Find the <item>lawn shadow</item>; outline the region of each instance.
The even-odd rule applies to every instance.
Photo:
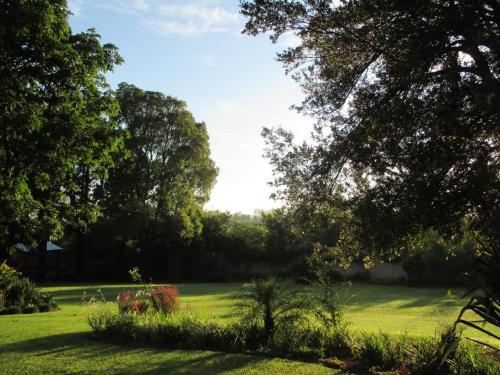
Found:
[[[402,287],[379,285],[358,285],[352,289],[354,296],[350,305],[351,311],[360,311],[388,304],[395,303],[391,308],[400,309],[409,309],[429,306],[433,309],[441,309],[448,310],[460,305],[460,298],[456,297],[451,299],[446,296],[446,289],[442,288],[424,288]]]
[[[19,366],[22,374],[22,367],[36,365],[41,373],[61,373],[61,364],[56,362],[63,358],[69,366],[64,368],[64,373],[81,374],[95,373],[118,374],[145,374],[149,375],[162,374],[212,374],[255,366],[260,362],[271,360],[268,358],[249,355],[204,351],[165,350],[135,345],[124,345],[108,342],[103,342],[92,339],[88,333],[73,333],[48,336],[0,345],[0,353],[7,356],[12,353],[20,354],[23,359]]]

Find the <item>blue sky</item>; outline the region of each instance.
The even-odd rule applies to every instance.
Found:
[[[274,46],[266,36],[252,37],[240,34],[245,21],[238,11],[238,0],[68,0],[69,6],[74,15],[69,18],[74,33],[94,27],[102,37],[102,43],[116,43],[125,62],[107,77],[113,88],[125,81],[146,90],[159,91],[186,101],[196,120],[205,122],[209,133],[212,156],[219,168],[219,175],[207,208],[252,214],[255,209],[269,209],[280,204],[269,199],[272,190],[266,183],[272,179],[271,167],[262,156],[264,143],[260,136],[262,127],[280,125],[294,131],[299,139],[305,138],[312,128],[312,120],[289,110],[290,105],[300,103],[303,97],[299,86],[285,74],[281,64],[276,61],[276,52],[295,41],[289,36]]]

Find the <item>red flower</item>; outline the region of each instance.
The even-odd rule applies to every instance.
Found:
[[[133,306],[131,310],[135,313],[140,312],[140,310],[138,306],[136,305],[137,306]]]

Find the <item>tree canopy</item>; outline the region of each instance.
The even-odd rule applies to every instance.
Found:
[[[307,98],[297,109],[318,118],[313,142],[295,146],[292,134],[282,129],[263,131],[269,147],[268,155],[274,167],[278,194],[290,204],[312,203],[343,205],[347,202],[354,217],[348,223],[358,229],[358,235],[367,253],[380,254],[381,247],[397,247],[397,242],[408,233],[424,227],[432,227],[451,233],[462,225],[464,217],[497,250],[500,228],[500,43],[500,6],[497,1],[450,0],[402,1],[372,0],[335,1],[313,0],[256,0],[241,2],[242,12],[248,19],[244,32],[253,35],[269,31],[273,41],[288,33],[294,33],[299,41],[298,47],[287,48],[278,58],[302,85]]]
[[[0,0],[0,90],[2,94],[0,101],[0,245],[2,249],[19,241],[31,243],[60,237],[66,225],[82,226],[96,218],[98,206],[81,197],[90,195],[91,184],[82,185],[82,177],[88,181],[102,178],[113,164],[113,153],[119,149],[122,141],[121,132],[115,119],[118,107],[103,75],[122,61],[115,46],[110,44],[101,45],[100,37],[94,30],[73,34],[67,20],[69,12],[65,0],[4,1]]]
[[[106,194],[105,203],[109,213],[131,204],[149,205],[157,217],[163,218],[168,217],[179,219],[185,237],[192,237],[195,232],[200,230],[200,213],[209,196],[217,175],[217,169],[210,155],[207,130],[205,124],[196,122],[192,114],[187,110],[185,102],[158,92],[144,91],[130,84],[121,83],[116,93],[121,109],[119,121],[129,134],[126,145],[129,156],[119,163],[112,171],[104,187]]]

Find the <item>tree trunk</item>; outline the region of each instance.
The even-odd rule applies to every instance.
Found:
[[[46,279],[47,269],[47,245],[46,241],[40,241],[38,244],[37,250],[38,254],[38,279],[40,280],[44,280]]]
[[[6,247],[5,243],[1,243],[0,246],[0,263],[7,260],[8,256],[7,245]]]
[[[77,276],[81,281],[84,277],[85,253],[85,237],[83,231],[77,229],[76,234],[76,240],[75,247],[76,245],[77,267]]]

